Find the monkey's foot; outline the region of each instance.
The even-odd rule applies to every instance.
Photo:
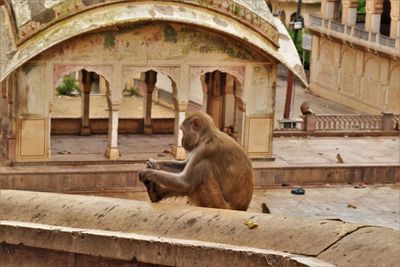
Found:
[[[161,200],[163,198],[157,192],[156,185],[155,183],[149,180],[142,181],[144,182],[142,183],[146,186],[147,192],[149,197],[152,202],[157,202]]]

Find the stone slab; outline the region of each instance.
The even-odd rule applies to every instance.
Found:
[[[110,231],[133,232],[139,234],[194,240],[274,250],[296,254],[315,256],[346,235],[361,226],[336,221],[304,219],[285,216],[277,216],[264,214],[193,207],[176,207],[164,204],[153,204],[145,202],[107,198],[22,191],[1,190],[0,220],[29,222],[78,228],[105,230]],[[256,222],[259,226],[253,229],[248,229],[243,223],[249,220]]]

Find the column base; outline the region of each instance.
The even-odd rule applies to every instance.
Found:
[[[151,135],[152,133],[152,126],[145,126],[144,129],[144,134],[147,135]]]
[[[91,129],[88,127],[82,127],[80,130],[80,135],[83,136],[87,136],[91,135]]]
[[[186,153],[184,148],[182,147],[178,147],[174,145],[172,149],[172,153],[178,161],[179,160],[184,160],[186,157]]]
[[[105,155],[106,155],[108,159],[113,160],[118,160],[119,158],[119,152],[118,148],[115,148],[107,147]]]

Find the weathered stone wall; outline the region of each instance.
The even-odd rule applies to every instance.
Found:
[[[372,114],[379,114],[383,111],[400,114],[400,62],[389,58],[381,56],[337,42],[313,35],[313,49],[310,67],[311,78],[310,83],[310,89],[313,93],[340,103],[358,110]]]

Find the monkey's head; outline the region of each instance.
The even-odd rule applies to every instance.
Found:
[[[199,113],[193,113],[187,116],[181,125],[181,129],[183,133],[182,142],[183,147],[188,151],[192,151],[194,149],[203,141],[208,137],[211,137],[214,131],[218,130],[215,125],[212,118],[208,114],[197,112]]]

